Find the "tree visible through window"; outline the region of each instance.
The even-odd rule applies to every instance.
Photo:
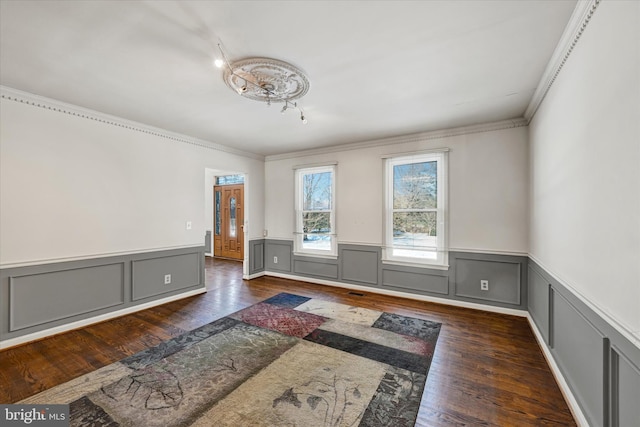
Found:
[[[335,254],[335,246],[334,183],[334,166],[326,167],[300,169],[296,171],[296,251],[323,254]]]
[[[387,159],[387,194],[385,258],[433,264],[446,264],[445,238],[446,222],[444,174],[444,152],[415,156]]]

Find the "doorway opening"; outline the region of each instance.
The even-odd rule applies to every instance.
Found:
[[[249,213],[247,199],[248,184],[245,173],[236,171],[205,168],[205,220],[206,224],[205,255],[209,257],[222,258],[243,262],[243,273],[248,267],[248,263],[245,262],[247,241],[246,227]]]
[[[244,260],[244,176],[240,175],[229,175],[225,176],[217,176],[214,188],[214,213],[213,236],[213,253],[214,257],[219,257],[240,260]]]

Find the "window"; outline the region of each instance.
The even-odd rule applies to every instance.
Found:
[[[243,184],[244,182],[244,175],[235,174],[237,175],[216,176],[216,184],[214,185],[224,185]]]
[[[385,212],[385,245],[383,254],[384,260],[445,266],[449,263],[446,240],[447,221],[446,192],[446,152],[424,154],[390,158],[386,160]]]
[[[295,251],[299,253],[336,256],[337,250],[335,227],[335,166],[324,166],[311,168],[297,169],[295,175],[295,208],[296,212]]]

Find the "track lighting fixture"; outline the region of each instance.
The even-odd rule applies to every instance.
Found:
[[[299,109],[301,116],[301,121],[306,124],[307,120],[301,107],[294,100],[298,99],[305,95],[309,89],[308,79],[302,70],[286,62],[269,58],[247,58],[232,62],[228,60],[220,42],[218,46],[221,58],[214,61],[215,67],[224,68],[224,80],[226,85],[242,96],[257,101],[265,102],[269,106],[273,103],[285,103],[280,113],[285,114],[288,109]]]

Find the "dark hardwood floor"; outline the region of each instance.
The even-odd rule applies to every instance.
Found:
[[[576,426],[572,416],[525,318],[368,293],[363,296],[350,295],[349,290],[272,277],[263,277],[248,281],[242,280],[241,263],[207,258],[206,265],[207,293],[167,304],[20,346],[0,351],[0,403],[13,403],[44,390],[94,370],[279,293],[286,292],[441,322],[442,327],[423,396],[417,426]]]

